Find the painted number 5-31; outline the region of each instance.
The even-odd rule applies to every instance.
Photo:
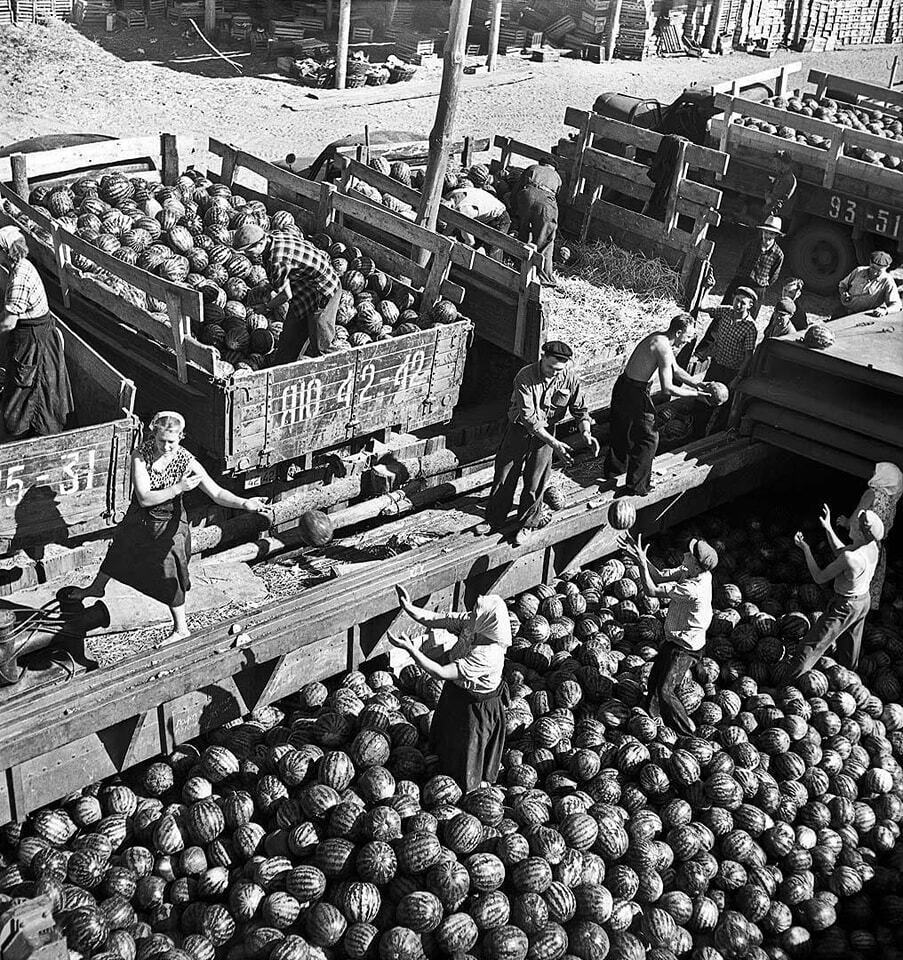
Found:
[[[24,464],[11,465],[4,470],[0,467],[0,487],[6,507],[16,507],[24,498],[32,486],[40,486],[57,487],[59,495],[68,496],[93,488],[95,476],[96,450],[88,450],[86,464],[82,464],[82,451],[70,452],[62,457],[62,476],[57,479],[52,478],[50,471],[33,476],[26,476]]]

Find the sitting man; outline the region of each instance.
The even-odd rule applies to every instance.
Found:
[[[884,251],[876,251],[871,255],[869,265],[857,267],[838,284],[841,307],[833,314],[832,319],[857,313],[868,312],[875,316],[882,316],[892,311],[901,310],[901,296],[894,279],[889,272],[892,262],[891,255]]]

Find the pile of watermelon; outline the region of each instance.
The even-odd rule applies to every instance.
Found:
[[[244,224],[254,223],[269,231],[303,235],[292,214],[284,209],[270,214],[261,200],[247,200],[223,184],[214,183],[192,169],[170,187],[114,172],[98,178],[86,176],[62,186],[38,186],[31,192],[30,204],[44,210],[79,237],[117,259],[170,281],[194,287],[202,295],[204,322],[192,333],[203,343],[216,348],[224,361],[238,370],[256,370],[270,363],[282,330],[282,321],[266,314],[263,307],[270,289],[266,265],[232,249],[233,232]],[[348,348],[402,335],[457,319],[457,309],[451,302],[421,303],[419,294],[384,273],[360,249],[333,242],[327,234],[310,237],[313,244],[328,252],[345,288],[339,314],[338,347]],[[118,289],[129,286],[99,267],[89,257],[75,254],[72,266]],[[119,292],[151,312],[166,313],[166,304],[131,286]]]
[[[903,120],[893,114],[837,101],[827,97],[803,96],[797,97],[773,97],[762,101],[765,105],[784,110],[791,114],[818,119],[838,126],[868,133],[892,141],[903,142]],[[789,116],[787,124],[780,125],[752,117],[737,116],[732,121],[737,124],[750,127],[788,140],[827,150],[831,148],[831,138],[798,130],[792,125],[793,121]],[[875,150],[854,145],[844,148],[844,155],[891,169],[899,169],[903,161],[899,155],[891,155]]]
[[[76,955],[111,960],[273,960],[471,958],[486,960],[777,960],[814,955],[829,959],[903,958],[903,753],[901,568],[890,570],[885,603],[869,623],[860,675],[827,660],[794,683],[785,663],[827,598],[810,580],[791,539],[793,527],[762,516],[731,524],[714,513],[654,542],[653,557],[660,566],[679,564],[688,536],[705,535],[719,551],[717,610],[706,651],[678,692],[698,727],[694,736],[678,736],[645,709],[645,686],[662,634],[664,608],[638,590],[638,570],[624,557],[612,557],[511,599],[509,612],[516,635],[506,670],[508,743],[499,783],[464,794],[429,751],[429,729],[443,685],[416,669],[349,673],[331,687],[313,681],[282,706],[268,706],[196,743],[0,829],[0,914],[12,898],[46,895]]]

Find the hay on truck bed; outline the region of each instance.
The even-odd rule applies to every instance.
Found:
[[[571,260],[558,268],[558,289],[544,290],[543,305],[549,339],[560,339],[570,344],[575,352],[578,368],[623,355],[642,337],[657,329],[666,329],[672,317],[684,309],[680,301],[680,278],[678,273],[662,259],[646,257],[642,252],[628,251],[607,239],[571,245]]]

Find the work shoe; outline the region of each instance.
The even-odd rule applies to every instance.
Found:
[[[483,536],[488,535],[493,532],[493,526],[487,522],[480,522],[474,529],[474,533],[478,536]]]
[[[531,531],[525,528],[522,528],[515,533],[514,540],[514,546],[519,547],[525,545],[529,538]]]

